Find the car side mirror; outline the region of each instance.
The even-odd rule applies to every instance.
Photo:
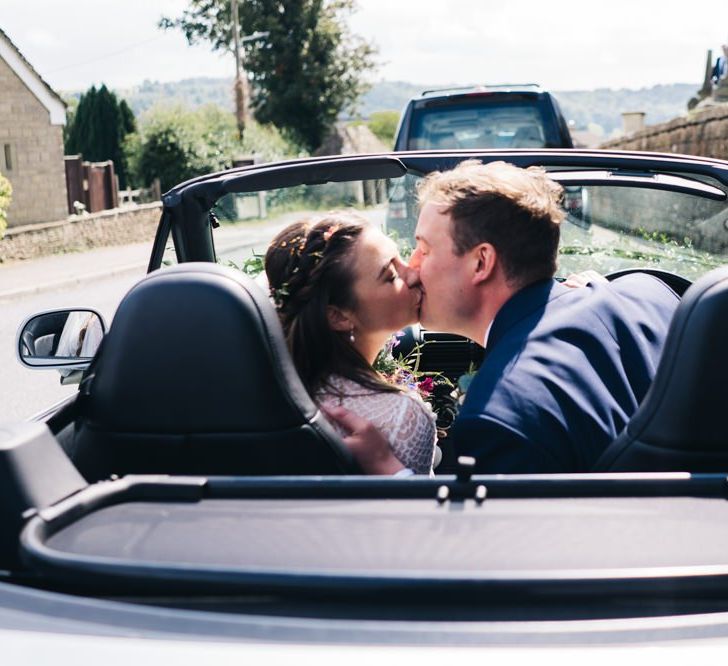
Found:
[[[102,316],[94,310],[86,309],[68,310],[64,309],[45,312],[33,315],[24,321],[18,330],[16,345],[17,357],[21,364],[34,369],[58,369],[64,377],[69,377],[76,370],[86,369],[90,364],[106,331],[106,326]]]

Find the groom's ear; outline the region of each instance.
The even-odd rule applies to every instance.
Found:
[[[496,249],[491,243],[481,243],[471,250],[474,267],[474,271],[472,275],[472,282],[474,285],[479,284],[488,280],[493,276],[498,258]]]
[[[329,305],[327,308],[327,317],[330,328],[335,331],[350,331],[354,325],[350,316],[343,310],[335,306]]]

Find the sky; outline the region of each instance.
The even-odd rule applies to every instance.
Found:
[[[359,10],[348,19],[353,31],[378,46],[378,68],[372,80],[400,80],[424,85],[535,82],[550,90],[588,90],[601,87],[638,89],[658,84],[702,82],[707,48],[713,49],[715,58],[728,41],[728,0],[600,0],[358,0]],[[155,26],[162,15],[177,17],[188,4],[185,0],[0,0],[0,26],[45,80],[58,91],[81,90],[103,82],[113,88],[127,88],[148,80],[173,81],[196,76],[233,77],[233,58],[212,53],[205,45],[190,47],[180,32],[163,32]]]

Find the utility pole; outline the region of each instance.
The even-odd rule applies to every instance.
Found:
[[[241,60],[239,27],[238,6],[237,0],[231,0],[231,8],[233,23],[233,37],[236,72],[234,84],[234,90],[236,117],[239,139],[242,143],[247,117],[247,98]]]
[[[238,10],[238,0],[230,0],[233,23],[233,37],[236,72],[234,87],[236,118],[240,142],[242,141],[246,123],[250,119],[249,104],[250,99],[248,81],[244,71],[243,62],[244,54],[240,49],[240,45],[249,42],[267,38],[270,31],[257,31],[250,35],[240,37]]]

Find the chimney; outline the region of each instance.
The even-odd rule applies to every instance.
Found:
[[[626,136],[640,131],[645,128],[645,112],[622,112],[622,120],[623,132]]]

